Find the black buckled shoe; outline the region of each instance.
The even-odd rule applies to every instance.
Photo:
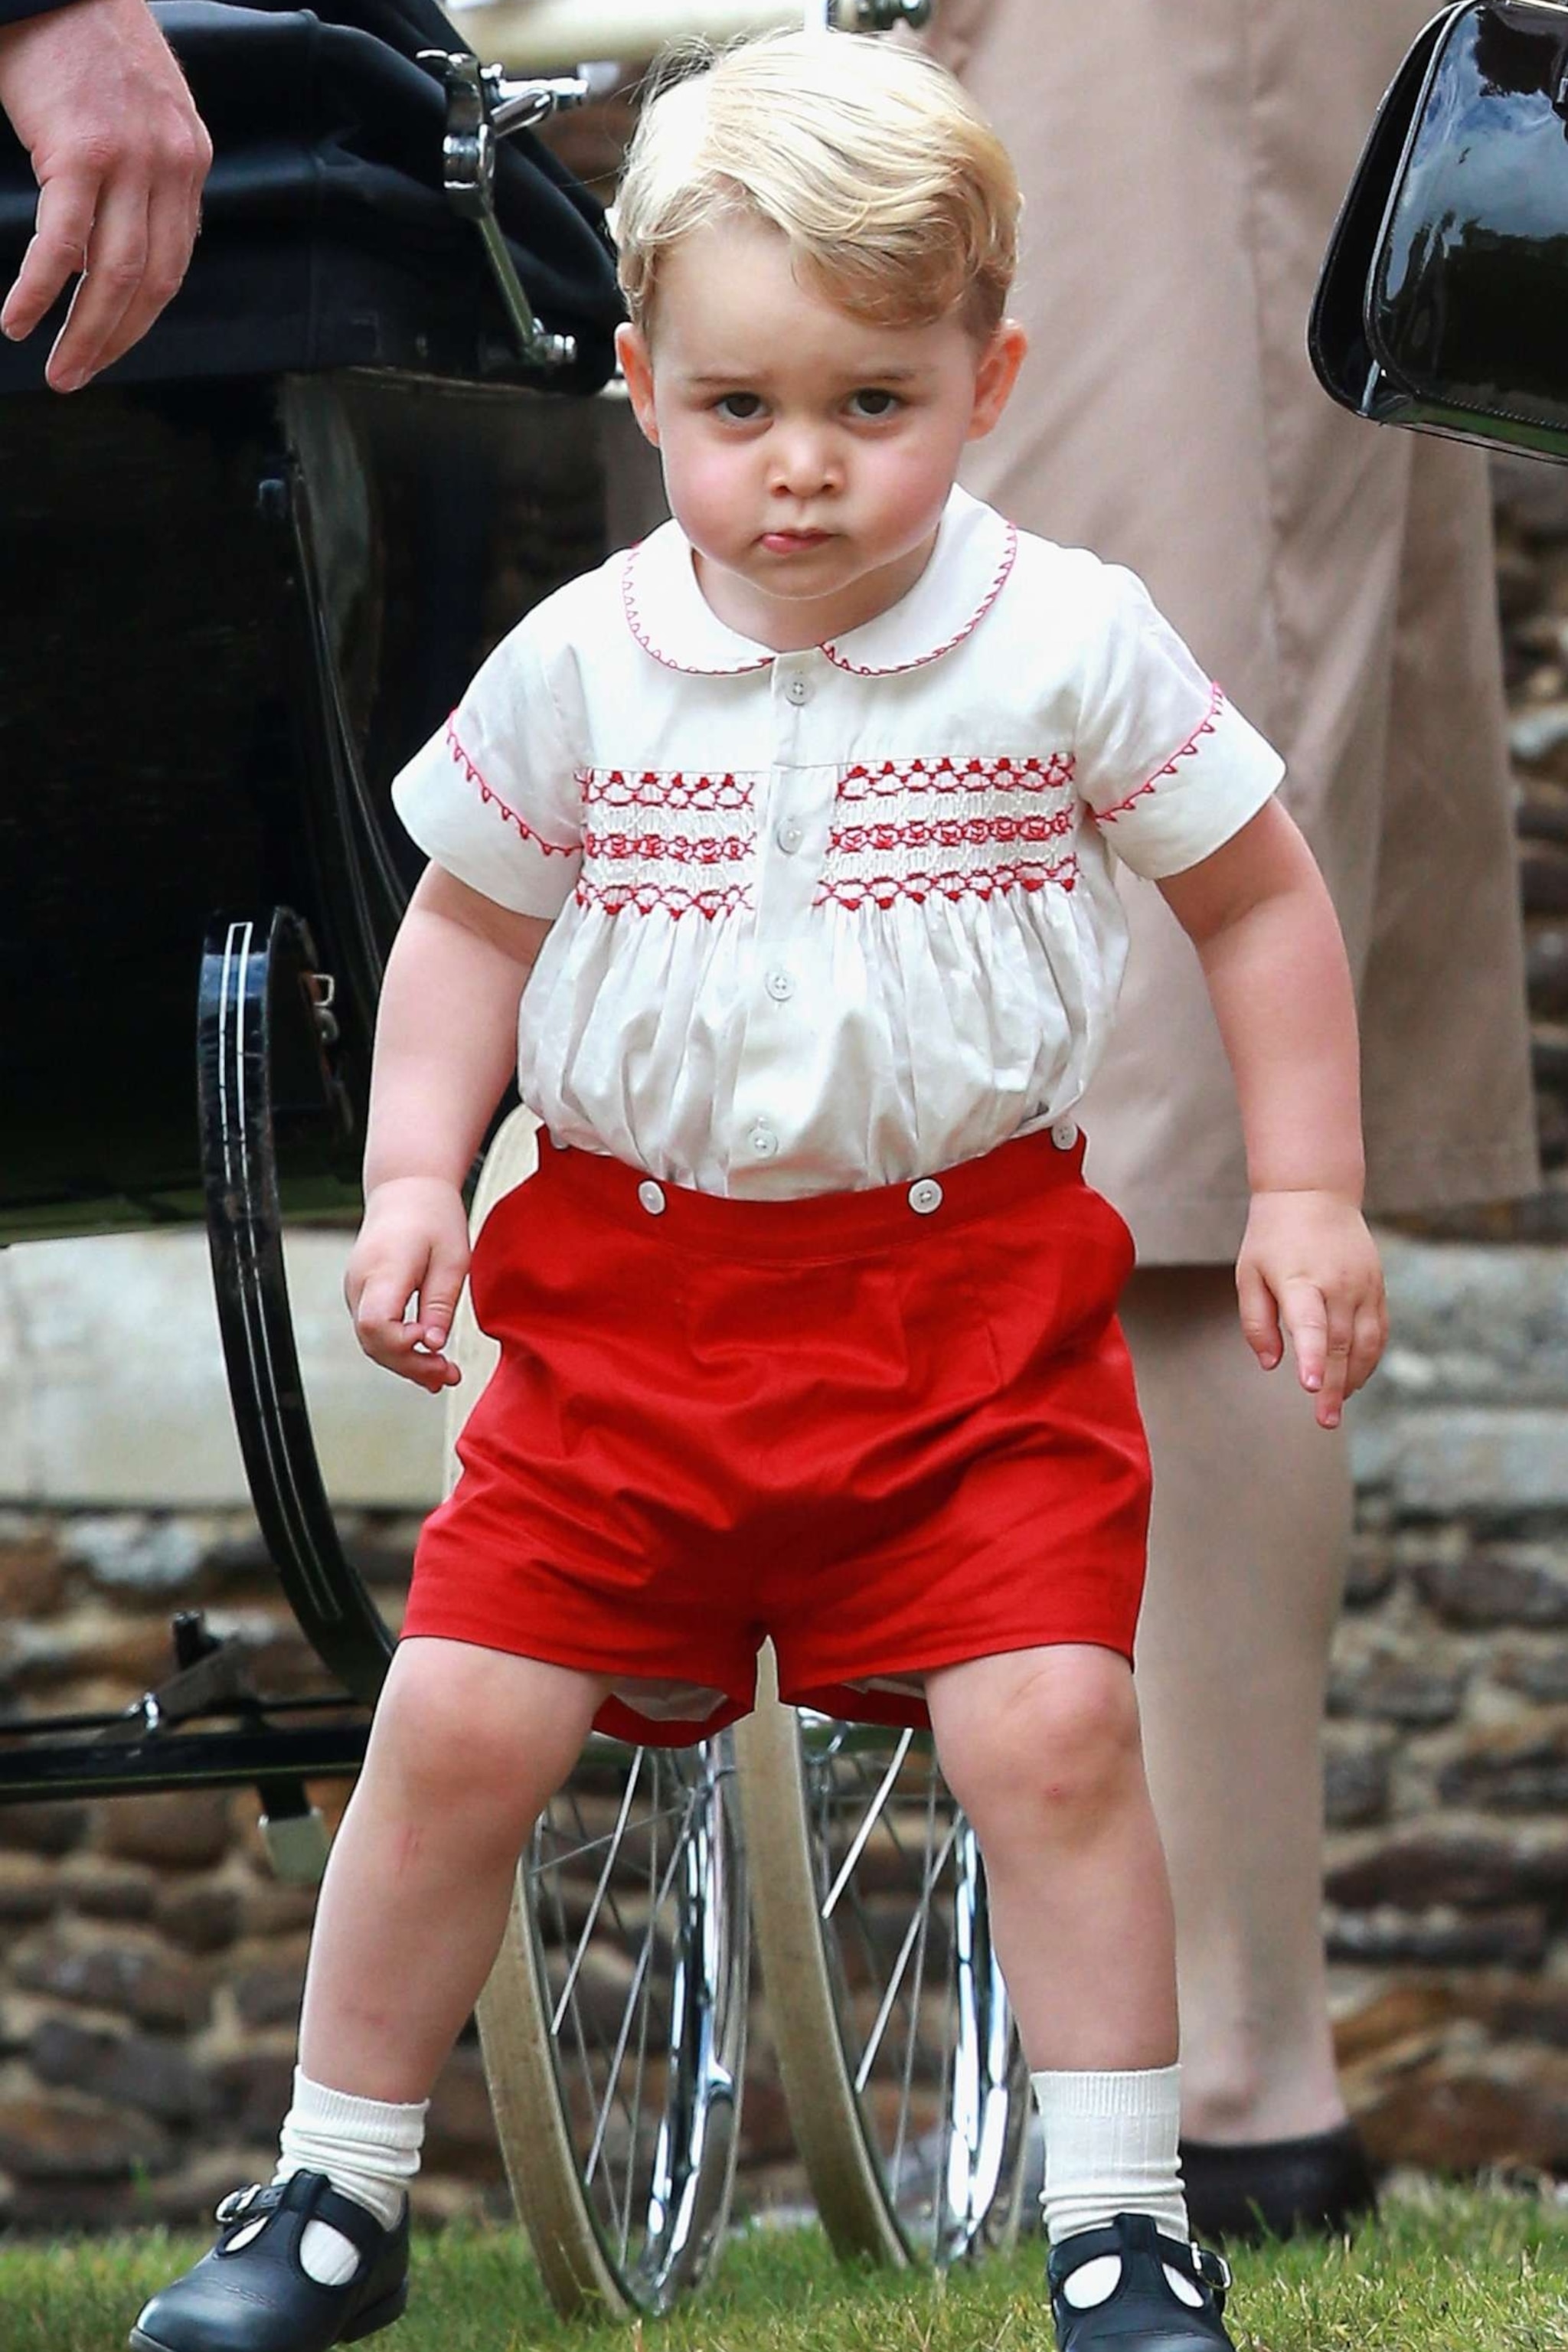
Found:
[[[1122,2213],[1106,2227],[1075,2233],[1051,2249],[1047,2271],[1059,2352],[1208,2352],[1233,2346],[1221,2317],[1231,2274],[1223,2258],[1197,2245],[1165,2237],[1150,2217]],[[1106,2300],[1080,2310],[1068,2302],[1064,2291],[1067,2281],[1089,2262],[1109,2255],[1120,2259],[1121,2276]],[[1175,2293],[1165,2275],[1165,2266],[1192,2280],[1202,2300],[1191,2305]]]
[[[332,2189],[325,2174],[302,2170],[282,2185],[256,2186],[232,2193],[216,2209],[221,2231],[216,2246],[190,2272],[148,2302],[129,2338],[132,2352],[327,2352],[330,2347],[354,2343],[390,2324],[403,2313],[407,2300],[408,2223],[406,2209],[395,2228],[385,2229],[364,2207]],[[362,2258],[353,2277],[339,2287],[320,2284],[301,2267],[300,2249],[306,2224],[315,2218],[348,2238]],[[263,2218],[267,2226],[237,2251],[228,2251],[235,2237]]]

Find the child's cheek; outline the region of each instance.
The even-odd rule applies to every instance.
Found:
[[[748,542],[757,526],[751,520],[743,465],[737,462],[736,452],[682,442],[673,448],[667,446],[666,484],[671,508],[689,540],[702,551],[718,556],[733,544]]]

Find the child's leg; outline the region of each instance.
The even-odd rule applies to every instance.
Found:
[[[974,1826],[985,1862],[993,1929],[1046,2126],[1045,2217],[1053,2245],[1109,2227],[1119,2215],[1144,2215],[1179,2246],[1189,2235],[1177,2158],[1179,2105],[1173,1922],[1167,1875],[1144,1776],[1131,1667],[1111,1650],[1066,1644],[984,1658],[928,1675],[927,1696],[942,1770]],[[1091,2308],[1115,2290],[1123,2264],[1110,2250],[1067,2283],[1068,2303]],[[1205,2301],[1190,2273],[1165,2263],[1165,2274],[1178,2308]],[[1205,2341],[1226,2341],[1205,2315],[1193,2321]]]
[[[606,1687],[600,1678],[465,1643],[426,1638],[399,1646],[377,1708],[363,1768],[334,1843],[321,1897],[304,1998],[300,2071],[275,2179],[310,2191],[308,2202],[286,2214],[272,2206],[225,2234],[217,2252],[146,2307],[132,2342],[157,2352],[186,2352],[220,2344],[229,2352],[326,2346],[362,2319],[366,2280],[391,2318],[401,2308],[404,2189],[416,2168],[426,2102],[439,2067],[481,1990],[503,1933],[517,1861],[539,1812],[570,1770]],[[342,2204],[321,2203],[321,2185],[295,2176],[322,2175]],[[279,2229],[298,2252],[268,2251]]]
[[[927,1676],[928,1702],[942,1770],[974,1827],[984,1857],[994,1932],[1031,2071],[1144,2070],[1169,2067],[1178,2056],[1173,1924],[1164,1862],[1145,1780],[1131,1674],[1126,1662],[1109,1649],[1074,1644],[1010,1653],[941,1670]]]
[[[457,1642],[420,1638],[399,1646],[376,1710],[364,1766],[335,1842],[318,1906],[301,2017],[300,2065],[309,2078],[365,2099],[401,2104],[424,2099],[486,1979],[504,1928],[517,1860],[541,1811],[570,1772],[605,1688],[599,1677]]]

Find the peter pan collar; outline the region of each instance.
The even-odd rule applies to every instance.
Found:
[[[915,584],[889,609],[818,649],[835,665],[859,677],[878,677],[919,667],[952,649],[973,632],[1001,592],[1014,565],[1016,530],[993,509],[955,485],[943,511],[931,557]],[[646,650],[667,667],[695,674],[731,675],[766,668],[776,657],[773,650],[731,630],[710,609],[698,584],[689,542],[671,520],[626,552],[622,562],[622,600],[627,625]]]

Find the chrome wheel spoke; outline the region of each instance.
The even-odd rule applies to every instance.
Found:
[[[833,1984],[848,2077],[892,2212],[910,2246],[946,2261],[1007,2232],[1022,2147],[1022,2105],[1027,2086],[994,1957],[973,1835],[943,1783],[928,1739],[909,1731],[882,1731],[807,1718],[801,1737],[825,1960]]]
[[[728,1809],[730,1769],[704,1751],[639,1749],[593,1743],[578,1773],[550,1806],[535,1834],[527,1871],[562,2107],[584,2197],[605,2252],[635,2305],[658,2310],[705,2265],[728,2190],[731,2129],[714,2130],[710,2111],[716,2100],[731,2106],[738,2089],[744,2026],[745,1924]],[[689,1954],[713,1957],[693,1979]]]

